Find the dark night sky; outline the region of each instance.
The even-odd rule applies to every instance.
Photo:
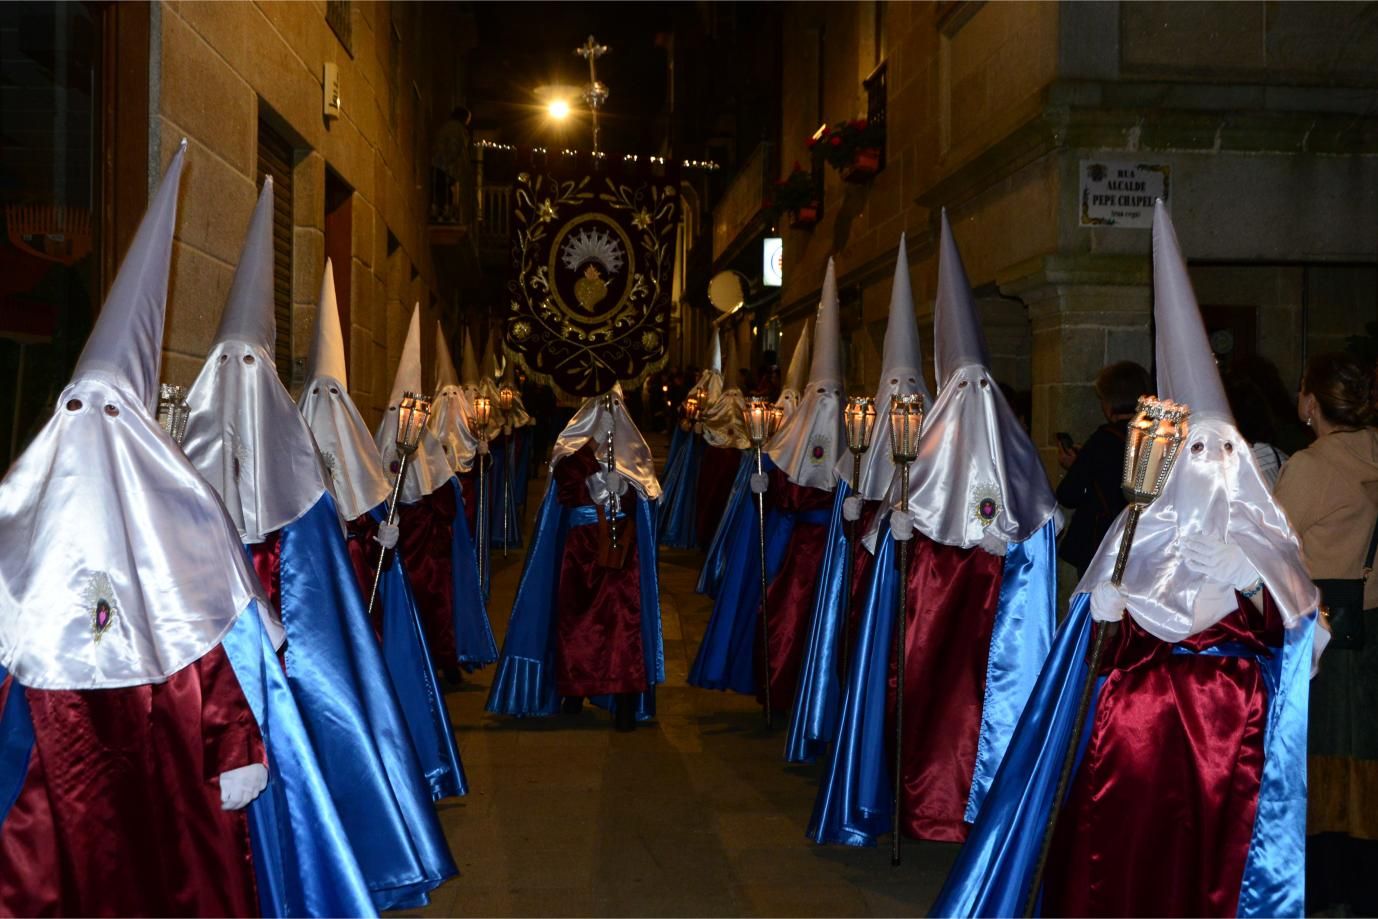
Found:
[[[668,89],[666,49],[657,46],[657,36],[673,31],[676,20],[695,16],[694,4],[658,3],[564,3],[480,3],[473,7],[479,35],[470,70],[470,95],[478,129],[497,128],[502,140],[519,144],[559,145],[588,149],[589,135],[585,109],[581,103],[576,111],[586,116],[559,134],[539,109],[534,89],[541,84],[560,83],[581,87],[588,82],[587,64],[573,52],[591,34],[612,50],[598,61],[598,77],[611,91],[601,116],[602,148],[611,152],[656,153],[663,135],[663,122],[659,122]]]

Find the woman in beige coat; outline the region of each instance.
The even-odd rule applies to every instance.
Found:
[[[1307,913],[1345,904],[1357,915],[1378,915],[1378,760],[1378,576],[1368,577],[1364,592],[1364,642],[1358,649],[1328,648],[1312,686],[1309,729],[1308,800]],[[1315,431],[1316,441],[1287,460],[1274,491],[1300,537],[1304,557],[1314,580],[1363,578],[1371,538],[1378,518],[1378,434],[1372,427],[1374,412],[1370,372],[1351,356],[1337,353],[1317,356],[1308,363],[1298,397],[1299,416]]]

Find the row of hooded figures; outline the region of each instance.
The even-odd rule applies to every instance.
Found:
[[[435,398],[422,398],[420,311],[414,312],[382,425],[371,437],[348,394],[343,337],[327,265],[306,384],[295,403],[274,369],[272,183],[265,180],[212,350],[184,402],[155,419],[168,276],[185,142],[171,160],[52,418],[0,482],[0,912],[18,915],[361,915],[419,906],[456,870],[434,804],[468,790],[438,678],[495,662],[487,711],[521,717],[577,711],[585,699],[608,710],[621,731],[655,717],[655,687],[665,681],[656,545],[708,543],[699,589],[715,602],[689,683],[752,694],[788,718],[787,759],[824,763],[809,835],[818,842],[868,846],[889,832],[895,861],[903,837],[965,842],[933,912],[945,915],[1277,915],[1301,913],[1307,683],[1325,642],[1296,539],[1233,424],[1167,211],[1159,204],[1153,230],[1158,396],[1140,400],[1132,496],[1058,623],[1053,555],[1060,514],[1035,449],[994,383],[965,271],[943,214],[934,336],[938,397],[926,391],[904,240],[899,247],[879,391],[872,402],[843,403],[837,291],[830,262],[810,347],[805,333],[777,407],[746,402],[713,361],[695,390],[692,422],[673,437],[663,497],[652,455],[615,389],[584,404],[558,438],[500,654],[486,614],[491,546],[518,544],[523,410],[464,349],[462,381],[440,336]]]

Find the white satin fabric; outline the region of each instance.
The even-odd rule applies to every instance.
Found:
[[[433,402],[428,424],[429,428],[447,457],[451,468],[457,472],[467,472],[472,468],[478,445],[478,439],[469,427],[467,419],[471,417],[472,407],[461,388],[453,384],[446,384],[441,387]]]
[[[606,462],[606,446],[609,429],[613,431],[613,451],[616,470],[647,500],[659,499],[661,488],[655,473],[654,459],[647,443],[627,412],[620,383],[612,389],[612,413],[610,418],[602,396],[587,399],[558,437],[553,449],[550,464],[552,470],[559,460],[576,452],[589,442],[593,441],[595,453],[600,463]]]
[[[86,371],[62,392],[54,415],[0,483],[0,664],[22,684],[37,689],[87,690],[161,682],[204,655],[221,640],[260,589],[233,526],[213,490],[120,379]],[[97,640],[93,626],[95,606],[102,599],[110,606],[110,624]],[[266,624],[280,626],[260,596]]]
[[[417,449],[413,455],[399,494],[399,501],[408,504],[415,503],[445,484],[453,475],[454,470],[440,442],[430,429],[422,429]],[[394,477],[400,466],[400,455],[395,446],[398,422],[398,403],[393,403],[386,411],[375,436],[375,442],[388,474]]]
[[[937,543],[966,548],[991,544],[991,539],[1022,543],[1057,514],[1057,503],[1036,450],[986,368],[972,363],[953,371],[926,415],[917,460],[910,466],[909,513],[919,531]],[[899,505],[899,475],[896,471],[890,493],[892,503]],[[878,417],[876,439],[890,438],[883,419]]]
[[[261,346],[229,339],[214,346],[187,397],[190,413],[182,448],[195,467],[215,487],[245,543],[258,543],[307,512],[327,489],[330,478],[305,419],[278,378],[271,354]]]
[[[783,471],[792,483],[831,492],[835,486],[836,480],[833,470],[840,453],[846,452],[842,426],[843,393],[841,382],[834,380],[810,381],[797,409],[786,418],[778,432],[766,445],[766,451],[774,464]]]
[[[699,421],[705,441],[711,446],[735,448],[744,450],[750,447],[743,414],[746,401],[739,388],[733,387],[724,391],[704,410],[700,412]]]
[[[703,412],[713,405],[722,397],[724,390],[723,378],[721,372],[710,368],[701,372],[692,392],[700,393],[700,418]]]
[[[299,398],[299,409],[311,431],[322,460],[330,477],[331,489],[343,520],[352,520],[370,511],[386,500],[391,490],[391,481],[384,468],[382,459],[355,405],[340,381],[329,375],[317,375],[308,381]]]
[[[1289,627],[1318,607],[1319,595],[1301,560],[1299,540],[1263,481],[1249,447],[1231,422],[1217,418],[1196,419],[1190,418],[1188,437],[1159,497],[1141,516],[1121,585],[1128,613],[1146,630],[1163,641],[1176,642],[1207,629],[1238,607],[1234,587],[1198,575],[1184,564],[1178,542],[1183,535],[1199,535],[1236,544],[1258,572]],[[1110,578],[1129,509],[1124,510],[1111,527],[1076,591],[1088,592]]]

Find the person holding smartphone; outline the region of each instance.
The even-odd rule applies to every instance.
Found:
[[[1066,473],[1056,490],[1058,503],[1071,510],[1070,522],[1059,546],[1059,558],[1076,568],[1079,577],[1084,574],[1105,534],[1126,503],[1120,488],[1127,426],[1133,416],[1138,396],[1152,393],[1152,383],[1146,370],[1134,361],[1121,361],[1102,368],[1097,374],[1094,385],[1106,420],[1079,449],[1073,445],[1069,433],[1057,433],[1059,445],[1058,462]]]

